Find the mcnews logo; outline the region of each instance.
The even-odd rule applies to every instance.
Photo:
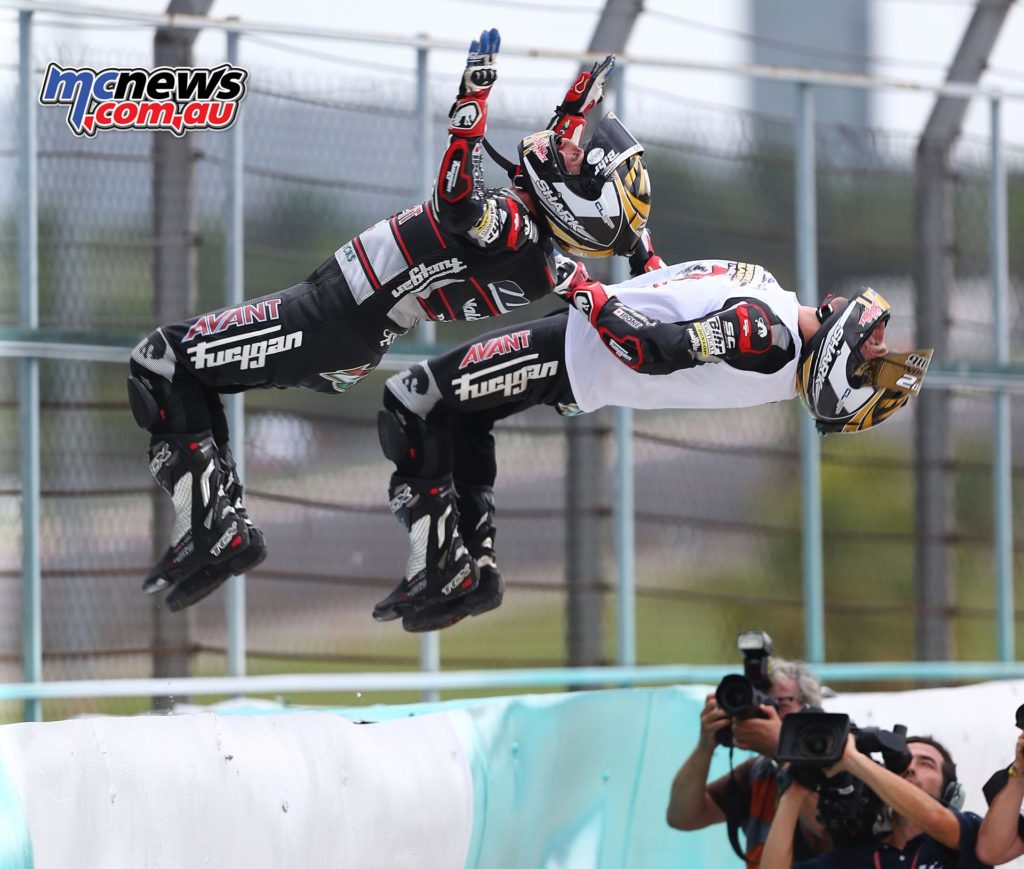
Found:
[[[74,135],[91,137],[101,130],[167,130],[179,137],[192,130],[226,130],[236,121],[240,103],[246,92],[247,70],[227,64],[214,68],[103,69],[98,71],[90,68],[63,68],[51,62],[46,71],[39,97],[40,105],[67,105],[67,124]]]

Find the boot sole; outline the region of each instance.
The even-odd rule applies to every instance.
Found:
[[[403,616],[403,629],[411,633],[423,633],[451,627],[469,616],[477,616],[497,608],[503,601],[504,583],[499,573],[486,579],[482,577],[477,588],[458,599],[427,607]]]
[[[374,620],[381,623],[391,621],[400,618],[403,614],[399,611],[397,607],[392,606],[391,608],[379,610],[375,608],[372,614]]]
[[[268,552],[262,530],[252,525],[249,529],[250,544],[240,553],[225,563],[209,566],[174,585],[165,602],[170,611],[178,612],[201,601],[212,593],[233,575],[241,575],[264,561]]]
[[[387,604],[387,599],[377,604],[374,608],[372,615],[375,621],[386,622],[406,617],[424,606],[416,597],[412,599],[391,604]],[[437,606],[447,606],[475,593],[480,588],[480,577],[474,565],[471,571],[474,581],[469,587],[456,589],[449,598],[439,603],[428,605],[431,609]]]
[[[237,551],[239,547],[232,550],[226,550],[218,561],[205,565],[185,574],[182,567],[164,567],[172,563],[170,559],[166,559],[154,567],[144,581],[142,589],[145,594],[154,594],[173,587],[177,587],[195,577],[205,575],[216,575],[230,570],[230,564],[252,550],[254,545],[253,531],[259,535],[259,545],[264,547],[262,533],[256,526],[248,526],[244,529],[244,536],[240,545],[241,552]]]

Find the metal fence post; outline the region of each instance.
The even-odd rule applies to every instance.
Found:
[[[621,666],[633,666],[636,660],[635,526],[635,504],[633,434],[633,408],[617,407],[615,411],[613,430],[615,458],[615,497],[612,505],[617,573],[617,663]],[[614,102],[616,114],[624,120],[626,101],[625,97],[626,69],[624,64],[619,64],[615,74]],[[611,266],[613,282],[617,283],[628,278],[627,263],[622,257],[616,257]]]
[[[635,531],[634,516],[635,504],[633,438],[633,408],[617,407],[615,411],[613,433],[615,444],[615,497],[613,505],[617,575],[618,652],[617,664],[621,666],[633,666],[636,662],[636,602],[635,579]]]
[[[23,681],[35,683],[42,680],[41,572],[39,531],[41,507],[40,482],[40,396],[39,359],[27,356],[19,362],[22,513],[22,639]],[[18,137],[19,185],[19,231],[18,266],[20,326],[28,333],[39,328],[38,283],[38,221],[36,96],[33,86],[31,11],[21,10],[19,14],[19,68],[18,97],[20,117]],[[41,700],[29,699],[24,702],[23,718],[28,721],[39,721],[42,717]]]
[[[430,198],[433,185],[436,162],[432,144],[432,120],[430,107],[428,67],[429,61],[429,50],[425,44],[417,47],[416,52],[416,125],[418,146],[417,155],[417,178],[420,194],[426,199]],[[436,344],[436,323],[425,321],[419,325],[420,339],[431,345]],[[426,34],[419,34],[420,38],[426,39]]]
[[[416,115],[418,147],[417,178],[422,197],[429,198],[432,185],[432,164],[431,119],[428,76],[429,50],[424,43],[416,47]],[[422,635],[420,643],[420,670],[426,672],[438,672],[441,668],[440,633],[435,631]],[[431,345],[436,343],[436,325],[432,322],[422,322],[419,327],[423,341]],[[423,699],[427,702],[436,702],[441,696],[435,688],[423,691]]]
[[[225,291],[225,305],[234,307],[244,302],[244,158],[243,123],[241,112],[228,132],[226,175]],[[246,592],[245,575],[229,578],[226,590],[227,652],[227,671],[230,676],[241,676],[246,674]],[[243,393],[226,396],[226,412],[233,445],[232,452],[240,480],[245,481],[245,422]],[[236,31],[227,31],[227,61],[233,66],[238,66],[240,34]]]
[[[993,451],[994,538],[996,577],[996,609],[998,658],[1002,661],[1013,661],[1015,644],[1011,421],[1010,394],[1003,389],[996,392],[994,398]],[[1000,368],[1010,363],[1010,328],[1009,305],[1007,182],[1001,142],[1001,99],[993,96],[990,103],[991,124],[990,259],[992,276],[995,365]]]
[[[820,443],[813,421],[807,414],[800,412],[800,452],[802,495],[802,544],[805,656],[809,662],[824,662],[824,614],[821,483],[820,478]],[[802,304],[817,305],[818,298],[815,155],[814,120],[814,93],[811,85],[801,82],[797,87],[797,103],[795,188],[796,238],[798,293]]]

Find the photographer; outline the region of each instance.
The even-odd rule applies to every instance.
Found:
[[[733,718],[718,706],[714,694],[708,696],[700,717],[701,730],[697,746],[673,778],[667,814],[667,824],[678,830],[693,831],[726,821],[732,814],[736,825],[745,831],[745,858],[749,867],[758,867],[767,830],[774,816],[780,788],[778,765],[774,762],[783,717],[807,706],[819,706],[821,702],[821,685],[805,664],[771,658],[769,694],[777,705],[760,704],[760,717]],[[720,741],[720,732],[731,725],[734,746],[758,752],[759,757],[746,760],[728,774],[708,783],[707,779],[713,754]],[[820,853],[825,844],[821,828],[814,819],[817,796],[808,792],[801,825],[790,844],[801,857]]]
[[[1024,800],[1024,731],[1016,739],[1014,761],[1007,769],[998,771],[985,786],[985,793],[990,805],[978,835],[977,850],[977,859],[993,864],[1000,864],[1024,855],[1024,819],[1022,815]],[[1018,711],[1018,720],[1022,717]]]
[[[849,734],[841,759],[825,772],[830,777],[846,771],[869,787],[892,812],[892,831],[838,847],[824,855],[794,864],[801,869],[896,869],[979,869],[982,865],[975,856],[975,846],[981,821],[977,815],[961,812],[945,803],[956,800],[956,767],[946,749],[929,737],[910,737],[906,741],[911,757],[909,765],[900,776],[857,750],[855,735]],[[782,796],[763,851],[761,866],[765,869],[790,869],[793,864],[792,837],[809,790],[794,779]]]

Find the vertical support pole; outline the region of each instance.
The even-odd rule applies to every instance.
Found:
[[[40,388],[38,359],[27,357],[20,360],[19,369],[22,513],[22,639],[23,681],[33,683],[42,682],[42,664],[41,576],[39,531],[41,511],[40,480]],[[36,99],[33,81],[31,11],[21,10],[19,14],[19,70],[18,97],[20,121],[18,135],[19,185],[19,235],[18,258],[20,325],[27,334],[39,327],[38,284],[38,217]],[[31,699],[24,702],[23,717],[25,721],[41,721],[42,705],[39,699]]]
[[[1012,475],[1012,439],[1010,395],[1004,388],[994,394],[993,458],[994,532],[996,583],[997,652],[999,661],[1012,662],[1015,656]],[[1001,101],[999,97],[991,97],[991,130],[990,253],[993,294],[993,320],[995,364],[999,367],[1008,366],[1010,359],[1009,281],[1008,274],[1008,224],[1006,172],[1002,149]]]
[[[807,414],[801,413],[800,432],[800,453],[802,496],[802,548],[805,654],[806,661],[817,663],[824,662],[824,611],[821,484],[820,477],[820,443],[813,421]],[[795,185],[796,241],[798,292],[801,303],[816,306],[818,299],[816,203],[814,117],[814,93],[811,84],[801,82],[797,87],[797,104]]]
[[[605,606],[605,581],[607,574],[605,551],[610,517],[605,516],[605,506],[609,500],[610,481],[605,471],[613,416],[612,408],[603,408],[594,412],[566,419],[567,451],[565,471],[566,497],[566,643],[567,665],[573,667],[599,666],[604,662]]]
[[[633,437],[633,408],[616,407],[613,428],[615,459],[615,497],[612,505],[617,573],[617,665],[633,667],[636,663],[635,527],[635,503]],[[614,102],[616,114],[624,120],[626,101],[625,95],[626,69],[624,64],[619,64],[614,76]],[[616,257],[611,266],[613,282],[617,283],[628,279],[628,263],[621,257]]]
[[[239,306],[244,300],[244,156],[243,117],[240,113],[227,135],[225,250],[225,306]],[[226,591],[227,651],[227,672],[229,676],[246,676],[246,585],[244,575],[229,578]],[[226,396],[226,413],[232,441],[232,452],[240,479],[246,481],[245,460],[245,422],[243,393]],[[238,66],[240,59],[240,34],[236,31],[227,31],[227,58],[229,65]]]
[[[635,508],[633,439],[633,408],[617,407],[614,415],[615,465],[615,500],[613,506],[617,571],[618,652],[617,661],[618,666],[632,666],[636,664],[636,603],[635,580],[635,536],[634,513]]]
[[[437,159],[433,152],[431,117],[429,91],[429,50],[424,43],[416,48],[416,130],[418,146],[417,159],[417,176],[420,195],[426,199],[431,196]],[[436,323],[425,320],[419,327],[421,340],[432,346],[436,343]],[[420,34],[420,38],[426,39],[426,34]]]
[[[429,50],[424,42],[416,48],[416,114],[418,150],[417,177],[421,197],[429,198],[432,187],[433,163],[428,71],[429,63]],[[441,667],[440,633],[435,631],[423,634],[420,641],[420,669],[424,672],[439,672]],[[432,322],[422,322],[419,327],[423,341],[431,345],[436,344],[436,325]],[[423,691],[423,701],[434,702],[440,699],[440,692],[434,688]]]

